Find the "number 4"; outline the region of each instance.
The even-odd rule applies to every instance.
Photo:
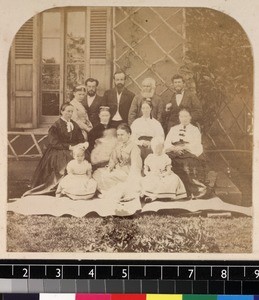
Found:
[[[94,275],[94,269],[90,269],[92,270],[87,274],[90,275],[93,279]]]

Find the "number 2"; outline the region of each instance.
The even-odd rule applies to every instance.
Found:
[[[24,268],[22,269],[24,273],[23,274],[23,278],[28,278],[28,269],[26,268]]]

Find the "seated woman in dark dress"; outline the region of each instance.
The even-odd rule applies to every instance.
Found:
[[[64,103],[61,107],[61,117],[49,128],[48,135],[49,144],[34,173],[32,183],[32,189],[26,192],[23,196],[41,194],[55,195],[55,191],[60,180],[65,173],[66,167],[69,161],[73,159],[71,149],[76,145],[82,143],[84,146],[84,137],[80,128],[77,123],[72,120],[71,118],[73,114],[73,106],[69,103]]]
[[[206,186],[204,185],[206,173],[205,172],[205,159],[203,153],[203,147],[201,141],[201,134],[198,128],[190,123],[191,121],[191,115],[189,111],[183,108],[179,113],[180,124],[172,127],[167,135],[164,146],[165,151],[172,160],[173,171],[180,177],[184,184],[188,196],[197,198],[206,194]]]
[[[89,144],[88,151],[91,152],[94,147],[95,143],[96,140],[102,137],[105,130],[108,129],[112,128],[110,121],[110,114],[109,107],[105,106],[101,106],[100,108],[99,117],[100,121],[99,122],[88,134],[88,140]]]

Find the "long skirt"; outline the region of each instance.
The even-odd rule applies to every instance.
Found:
[[[95,180],[91,178],[89,179],[87,175],[86,174],[80,175],[69,174],[62,178],[59,184],[57,189],[56,194],[62,194],[66,195],[70,198],[76,200],[87,200],[92,198],[96,192],[97,184]]]
[[[198,157],[186,151],[181,155],[177,155],[173,152],[166,153],[168,154],[172,161],[172,168],[175,173],[180,177],[183,182],[185,186],[186,190],[188,196],[198,196],[202,194],[206,189],[205,183],[206,175],[206,165],[205,158],[203,154]]]
[[[173,174],[163,176],[154,174],[148,174],[146,177],[142,178],[142,194],[149,197],[153,200],[158,199],[170,198],[175,200],[184,198],[187,196],[185,188],[183,183],[181,179],[174,173],[171,173]]]
[[[73,159],[72,154],[70,150],[60,150],[49,147],[44,154],[39,163],[34,173],[32,183],[32,189],[27,191],[23,196],[32,195],[43,194],[54,195],[58,184],[60,180],[65,174],[67,164]]]
[[[102,192],[107,191],[111,188],[115,186],[119,183],[125,182],[127,180],[130,170],[129,166],[123,166],[121,167],[117,166],[116,168],[111,171],[109,171],[107,167],[97,169],[93,174],[93,178],[95,179],[97,183],[97,187],[98,191],[102,193]]]

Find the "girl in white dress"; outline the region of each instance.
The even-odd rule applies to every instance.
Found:
[[[164,143],[162,139],[158,138],[153,138],[151,141],[151,148],[153,153],[148,155],[144,162],[144,172],[145,176],[142,180],[142,195],[145,196],[145,202],[150,202],[159,199],[169,198],[173,200],[181,199],[187,196],[185,188],[183,183],[179,177],[172,171],[171,166],[171,160],[168,155],[163,152]]]
[[[88,146],[88,142],[84,142],[86,143],[73,147],[73,157],[74,159],[70,161],[67,165],[66,169],[68,174],[62,178],[58,186],[56,193],[56,197],[60,197],[65,195],[74,200],[85,200],[89,199],[93,197],[96,191],[97,185],[96,181],[92,177],[91,179],[92,173],[92,167],[90,163],[85,159],[85,151],[87,147],[83,146],[84,145]]]

